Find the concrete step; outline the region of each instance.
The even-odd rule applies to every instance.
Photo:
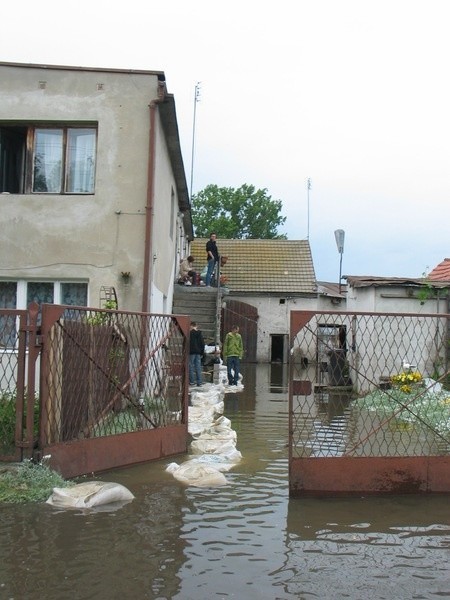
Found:
[[[173,307],[172,314],[189,315],[192,321],[197,322],[199,328],[202,332],[206,343],[214,343],[216,334],[216,307],[218,299],[217,288],[209,288],[193,286],[184,286],[176,285],[174,289]],[[221,287],[219,301],[221,304],[224,293]]]

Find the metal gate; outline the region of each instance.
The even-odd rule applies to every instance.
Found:
[[[189,317],[138,313],[44,304],[42,308],[41,407],[39,446],[42,455],[49,455],[49,465],[68,477],[114,468],[185,452],[187,448],[188,351]]]
[[[290,423],[289,432],[290,496],[357,494],[450,492],[450,314],[397,314],[293,311],[291,315],[291,342],[289,404]]]

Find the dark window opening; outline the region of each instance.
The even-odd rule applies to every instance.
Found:
[[[8,128],[0,128],[0,192],[16,193],[23,193],[25,185],[25,164],[26,150],[27,128],[19,127]]]

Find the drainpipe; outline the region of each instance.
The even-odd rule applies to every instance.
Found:
[[[142,312],[148,313],[150,309],[149,296],[151,292],[153,263],[152,248],[152,231],[154,211],[155,163],[156,165],[156,133],[155,129],[157,105],[165,100],[166,86],[164,80],[158,80],[158,96],[150,102],[149,107],[150,122],[149,141],[148,178],[147,190],[145,232],[144,261],[143,286],[142,303]]]

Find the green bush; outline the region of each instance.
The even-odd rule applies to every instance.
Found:
[[[14,393],[10,392],[3,392],[0,396],[0,452],[3,454],[7,454],[13,452],[15,444],[16,405],[16,397]]]
[[[0,474],[0,502],[9,503],[41,502],[47,500],[50,496],[54,487],[67,487],[73,485],[73,482],[64,480],[59,474],[52,470],[42,462],[38,464],[28,460],[15,467],[10,467]]]
[[[15,444],[16,410],[16,404],[17,396],[16,392],[6,391],[0,392],[0,454],[10,454],[14,452]],[[34,403],[33,426],[33,434],[36,439],[39,428],[39,400],[37,396]],[[24,411],[24,422],[23,427],[25,431],[26,415]]]

